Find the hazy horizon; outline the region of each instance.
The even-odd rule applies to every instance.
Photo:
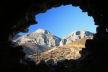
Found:
[[[78,7],[73,7],[72,5],[68,5],[66,6],[62,6],[55,8],[49,9],[47,12],[39,14],[36,16],[36,20],[38,23],[39,24],[31,25],[29,28],[29,32],[27,33],[19,33],[19,35],[23,35],[36,31],[38,29],[43,29],[47,30],[54,35],[55,35],[61,38],[73,32],[74,31],[79,30],[83,30],[93,32],[95,33],[96,31],[96,26],[94,25],[94,21],[92,17],[88,16],[87,13],[80,11],[82,10]]]

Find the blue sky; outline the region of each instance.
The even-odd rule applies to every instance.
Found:
[[[76,30],[85,30],[93,32],[96,32],[96,26],[94,25],[94,21],[92,17],[88,16],[86,12],[82,12],[82,10],[78,7],[74,7],[71,5],[65,5],[67,6],[62,6],[55,8],[53,8],[46,11],[48,12],[42,13],[36,16],[36,21],[37,19],[38,24],[32,25],[29,27],[29,31],[28,33],[30,33],[36,31],[36,30],[42,28],[40,29],[45,29],[52,33],[53,34],[57,36],[62,38],[63,37],[71,33]],[[19,33],[19,35],[22,35],[27,34],[27,33]]]

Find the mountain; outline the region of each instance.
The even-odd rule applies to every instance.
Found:
[[[81,30],[79,31],[75,31],[68,35],[63,38],[62,39],[60,42],[60,46],[63,46],[67,44],[75,41],[89,36],[93,36],[94,34],[94,33],[87,31]]]
[[[23,46],[25,50],[25,52],[29,54],[34,53],[34,51],[39,50],[41,52],[45,51],[55,46],[59,46],[59,43],[61,40],[59,37],[55,36],[46,30],[42,29],[40,29],[36,30],[36,31],[23,36],[21,36],[16,39],[14,36],[13,41],[14,42],[15,42],[21,46]]]
[[[41,29],[40,29],[36,30],[36,31],[29,34],[23,36],[15,40],[13,40],[14,42],[21,43],[34,43],[42,46],[46,46],[50,47],[59,46],[59,42],[62,40],[58,37],[53,35],[49,32],[47,30]]]
[[[18,45],[23,47],[24,49],[24,51],[29,58],[34,58],[35,60],[36,56],[39,60],[39,57],[37,56],[40,56],[40,60],[44,59],[46,61],[51,60],[49,59],[53,59],[56,63],[58,60],[71,59],[75,59],[80,58],[81,55],[80,55],[79,51],[83,49],[81,48],[85,48],[85,43],[87,39],[92,39],[94,34],[94,33],[87,31],[82,30],[80,31],[75,31],[68,35],[63,38],[62,39],[52,34],[46,30],[42,29],[40,29],[36,30],[36,31],[23,36],[17,36],[17,35],[13,38],[13,42],[16,42]]]
[[[43,60],[47,61],[46,62],[52,59],[53,59],[55,63],[60,60],[62,60],[69,59],[67,60],[73,59],[77,59],[81,57],[81,54],[78,52],[82,50],[82,48],[85,48],[85,43],[87,39],[93,39],[93,36],[89,36],[84,38],[83,38],[70,43],[63,46],[58,46],[51,49],[42,53],[40,56],[40,59],[37,61]],[[35,55],[31,55],[34,56],[35,59]]]

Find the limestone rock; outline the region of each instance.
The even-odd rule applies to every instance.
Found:
[[[59,46],[59,43],[61,39],[58,37],[53,35],[49,32],[47,30],[41,29],[39,29],[34,32],[27,35],[27,39],[28,38],[34,41],[34,43],[35,43],[42,46],[46,46],[50,47]]]
[[[65,39],[61,39],[60,44],[60,46],[64,46],[66,44],[67,40]]]
[[[18,45],[23,46],[24,50],[25,53],[28,54],[32,54],[36,52],[36,51],[43,52],[50,49],[55,46],[59,46],[59,42],[62,40],[58,37],[53,35],[49,32],[47,30],[41,29],[40,29],[36,30],[36,31],[26,35],[18,37],[17,36],[13,38],[13,42],[16,42]]]
[[[36,30],[36,31],[23,36],[19,36],[17,35],[13,38],[13,42],[15,42],[21,46],[23,46],[24,50],[26,54],[33,54],[37,52],[35,51],[44,52],[54,47],[60,46],[64,46],[65,45],[73,42],[80,39],[85,38],[83,37],[93,36],[93,34],[95,34],[88,31],[75,31],[68,35],[63,38],[62,39],[56,36],[55,36],[46,30],[42,29],[40,29]]]
[[[94,33],[87,31],[82,30],[80,31],[75,31],[68,35],[63,38],[60,42],[60,46],[62,46],[75,41],[89,36],[93,36],[94,34]]]

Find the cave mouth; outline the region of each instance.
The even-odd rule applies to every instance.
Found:
[[[78,39],[81,39],[81,36],[79,36],[81,34],[80,30],[87,30],[87,31],[90,31],[93,30],[94,33],[96,29],[93,30],[93,28],[96,28],[96,26],[93,26],[94,25],[93,19],[91,18],[90,19],[87,19],[88,16],[87,16],[87,13],[85,13],[85,15],[82,13],[82,15],[81,14],[82,18],[79,17],[78,19],[78,15],[77,12],[75,12],[75,11],[77,11],[77,10],[79,11],[79,9],[80,9],[80,12],[78,12],[80,14],[82,12],[80,8],[78,9],[78,7],[77,8],[75,7],[76,10],[74,11],[74,10],[70,11],[67,10],[66,11],[69,11],[65,13],[65,10],[60,9],[61,7],[65,7],[65,9],[69,8],[70,9],[70,6],[72,7],[72,5],[61,6],[56,8],[53,8],[55,11],[53,12],[51,11],[51,9],[46,12],[48,14],[45,15],[45,13],[40,14],[36,15],[36,19],[38,21],[38,24],[37,25],[33,25],[29,27],[29,32],[28,33],[19,33],[19,35],[24,35],[24,34],[27,34],[26,38],[27,37],[31,35],[29,34],[30,32],[33,32],[34,30],[36,30],[36,29],[45,29],[47,30],[50,31],[49,33],[51,32],[52,34],[57,35],[58,37],[60,37],[60,38],[63,37],[63,35],[60,36],[60,35],[59,36],[57,34],[60,34],[59,32],[61,31],[61,34],[64,34],[64,36],[68,35],[68,34],[72,33],[72,31],[77,30],[78,32],[76,32],[76,35],[77,35]],[[54,60],[54,62],[61,61],[66,59],[77,59],[77,58],[80,58],[81,55],[79,53],[80,50],[82,50],[82,48],[85,48],[85,46],[82,46],[82,44],[85,45],[85,42],[82,42],[81,40],[74,39],[74,41],[72,41],[72,43],[69,42],[67,43],[68,45],[64,45],[64,47],[62,46],[55,47],[55,51],[52,50],[51,51],[52,47],[54,47],[54,46],[51,45],[50,46],[52,46],[51,48],[50,47],[47,47],[45,46],[45,49],[47,49],[45,51],[49,49],[51,52],[50,53],[45,53],[43,54],[41,53],[42,51],[39,50],[39,48],[43,50],[45,50],[41,48],[44,48],[43,46],[40,46],[41,44],[38,45],[36,42],[37,42],[29,39],[28,39],[28,43],[23,44],[23,43],[20,43],[21,41],[20,40],[17,40],[17,43],[20,43],[19,45],[23,46],[24,47],[25,47],[24,50],[26,51],[26,53],[28,52],[28,53],[31,54],[28,56],[27,57],[31,58],[33,60],[35,61],[35,57],[37,59],[38,62],[41,59],[41,60],[44,60],[47,61],[48,64],[52,58]],[[89,39],[89,38],[92,39],[93,37],[88,37],[88,38],[85,38],[86,36],[84,36],[84,40],[83,41],[86,41],[86,39]],[[63,18],[64,14],[65,16],[69,16],[68,13],[72,14],[72,15],[70,15],[70,18],[65,17]],[[63,54],[62,52],[66,53],[67,55],[70,55],[66,58],[66,57],[64,57],[64,56],[67,56]],[[61,55],[60,54],[57,54],[57,53],[59,53],[59,50],[56,50],[58,48],[61,50]],[[57,13],[56,10],[58,8],[58,10],[61,10],[61,12],[58,13],[58,14]],[[59,57],[57,57],[58,59],[54,59],[55,57],[54,57],[55,55],[52,54],[56,54],[56,56],[59,56]],[[71,44],[72,46],[76,46],[77,45],[77,47],[70,48]],[[58,15],[58,17],[56,17],[55,18],[53,16]],[[62,17],[61,18],[59,18],[60,16],[59,15],[61,14]],[[87,33],[85,32],[86,35],[89,35],[88,32]],[[90,24],[87,24],[87,21],[89,21],[88,23],[90,22]],[[73,11],[74,12],[74,14],[72,13],[71,12]],[[36,35],[37,37],[41,35]],[[65,39],[64,40],[62,40],[62,42],[64,41],[65,42]],[[47,41],[43,40],[44,42],[47,42]],[[35,52],[33,52],[33,54],[32,54],[32,51],[35,51]],[[67,31],[71,31],[70,33],[68,32]],[[45,59],[48,59],[49,58],[49,60],[45,60]],[[34,39],[32,37],[29,38]],[[37,49],[33,49],[33,48],[37,48]],[[74,56],[78,54],[78,56]],[[80,24],[84,23],[83,25]],[[72,26],[74,29],[71,28]],[[72,51],[73,53],[69,52]],[[66,6],[69,6],[66,8]],[[84,16],[86,16],[85,19]],[[33,36],[34,34],[31,34]],[[43,44],[43,45],[46,45],[46,44]],[[42,58],[42,57],[45,57],[45,58]],[[73,9],[75,8],[73,7]],[[47,15],[49,16],[47,17]],[[72,17],[73,19],[71,19]],[[84,23],[84,21],[86,22]],[[47,24],[49,22],[49,24]],[[53,23],[52,25],[51,23]],[[66,24],[67,22],[68,24]],[[79,48],[78,46],[80,46]],[[45,17],[42,17],[45,16]],[[52,21],[51,18],[52,18]],[[66,22],[63,21],[66,21]],[[70,22],[73,22],[73,23]],[[69,26],[66,26],[69,25]],[[49,30],[52,30],[52,31]],[[66,30],[66,31],[63,31]],[[42,16],[42,15],[44,15]],[[75,15],[77,15],[75,16]],[[50,18],[48,19],[48,18]],[[71,21],[69,22],[69,21]],[[61,23],[61,22],[63,22]],[[58,23],[60,23],[58,24]],[[55,25],[53,26],[53,25]],[[63,26],[63,25],[65,25]],[[74,26],[76,26],[74,27]],[[66,27],[68,27],[66,28]],[[92,27],[94,27],[92,28]],[[40,31],[40,32],[42,32]],[[70,36],[70,37],[72,37]],[[70,38],[70,39],[72,39]],[[37,40],[35,39],[35,40]],[[58,40],[60,40],[58,39]],[[77,44],[75,45],[75,44]],[[35,46],[35,45],[37,45]],[[68,46],[68,45],[70,45]],[[68,47],[66,48],[66,47]],[[29,52],[29,51],[31,51]],[[58,52],[56,53],[56,52]],[[73,56],[71,57],[71,56]],[[64,11],[64,12],[63,11]],[[52,13],[51,12],[52,12]],[[54,14],[55,13],[55,14]],[[65,14],[66,14],[66,15]],[[57,22],[58,22],[58,23]],[[56,23],[57,23],[57,24]],[[64,23],[65,23],[65,24]],[[74,23],[74,24],[73,23]],[[56,25],[55,24],[56,24]],[[60,25],[59,24],[60,24]],[[72,25],[73,25],[73,26]],[[61,29],[61,30],[60,30]],[[58,31],[58,32],[57,32]],[[53,32],[53,33],[52,32]],[[67,33],[66,33],[67,32]],[[23,37],[24,38],[24,37]],[[26,39],[25,39],[26,40]],[[68,39],[69,40],[69,39]],[[76,41],[75,41],[76,40]],[[63,43],[64,44],[64,43]],[[56,44],[55,44],[56,45]],[[69,48],[70,48],[70,49]],[[33,50],[32,49],[33,49]],[[49,55],[49,56],[48,55]],[[60,56],[59,55],[60,55]],[[63,56],[64,55],[64,56]],[[47,56],[48,56],[48,57]]]

